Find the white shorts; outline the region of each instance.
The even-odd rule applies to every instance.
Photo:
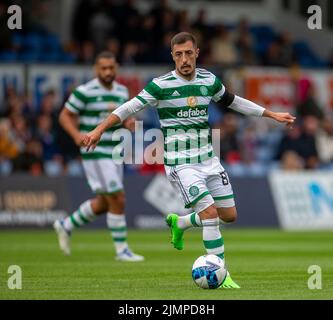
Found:
[[[116,164],[110,159],[100,159],[98,160],[82,160],[83,166],[88,183],[90,187],[95,194],[112,194],[123,190],[123,164]]]
[[[168,179],[181,195],[185,204],[185,208],[189,208],[192,207],[196,213],[199,213],[206,209],[213,204],[218,208],[229,208],[235,206],[234,196],[231,184],[228,176],[217,157],[215,157],[198,164],[185,164],[173,166],[165,166],[166,174]]]

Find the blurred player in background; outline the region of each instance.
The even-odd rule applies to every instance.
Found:
[[[224,260],[224,241],[219,228],[220,219],[226,223],[234,222],[237,217],[233,191],[227,174],[218,159],[214,154],[211,142],[208,120],[208,106],[212,100],[220,102],[220,106],[229,108],[249,116],[268,117],[291,126],[295,118],[288,113],[280,113],[272,112],[261,107],[252,102],[229,93],[218,78],[208,70],[196,68],[196,63],[199,53],[196,40],[193,35],[184,32],[175,35],[171,42],[171,54],[176,66],[175,70],[150,82],[139,95],[118,108],[84,139],[84,144],[89,148],[95,149],[103,134],[112,127],[119,124],[133,114],[150,105],[156,106],[158,111],[165,140],[165,147],[164,160],[166,173],[169,180],[179,191],[183,198],[186,207],[194,209],[194,213],[184,216],[173,214],[167,215],[167,222],[172,232],[172,243],[177,250],[183,250],[183,235],[185,230],[194,227],[201,227],[203,231],[203,241],[207,254],[214,254]],[[238,284],[234,282],[229,273],[220,287],[224,288],[239,288]],[[170,150],[169,145],[177,146]],[[207,142],[202,145],[202,139]],[[176,131],[182,129],[182,133]]]
[[[125,196],[123,184],[123,164],[116,164],[112,159],[112,151],[120,142],[111,141],[111,133],[122,126],[117,126],[107,131],[93,153],[86,153],[85,148],[81,148],[82,161],[86,177],[91,188],[95,194],[95,198],[85,202],[70,216],[62,220],[55,221],[54,228],[57,233],[60,247],[64,254],[69,255],[71,251],[70,244],[70,237],[73,230],[91,222],[99,215],[107,213],[107,224],[113,239],[116,251],[116,259],[122,261],[141,261],[145,258],[133,253],[127,243],[127,229],[124,211],[125,207]],[[124,86],[115,81],[118,66],[115,56],[109,52],[103,52],[96,57],[95,66],[96,78],[87,83],[76,88],[69,98],[59,117],[60,124],[74,140],[77,145],[81,147],[85,134],[94,128],[111,112],[129,99],[128,89]],[[132,129],[134,120],[130,118],[123,125],[127,128]]]

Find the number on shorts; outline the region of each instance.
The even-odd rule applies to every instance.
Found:
[[[228,176],[226,172],[222,172],[221,175],[223,185],[225,186],[229,184],[229,181]]]

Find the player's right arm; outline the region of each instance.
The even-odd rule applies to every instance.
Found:
[[[82,146],[85,135],[79,131],[78,126],[78,119],[79,113],[83,110],[85,106],[84,95],[77,88],[70,96],[59,116],[59,122],[63,129],[72,137],[77,146]]]
[[[87,148],[88,152],[91,148],[93,151],[100,139],[102,135],[105,131],[119,123],[121,123],[125,120],[130,116],[150,105],[153,106],[157,104],[159,98],[158,93],[160,89],[152,80],[136,97],[125,103],[119,107],[114,111],[101,123],[92,131],[87,134],[84,139],[83,143]]]

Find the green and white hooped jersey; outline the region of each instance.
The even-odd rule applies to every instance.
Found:
[[[79,115],[79,128],[82,133],[87,133],[95,128],[99,124],[113,111],[129,99],[129,93],[127,88],[114,80],[112,88],[110,91],[101,85],[100,81],[96,78],[89,82],[76,88],[69,98],[65,105],[68,110]],[[87,152],[85,148],[81,148],[81,153],[83,160],[91,160],[112,158],[112,152],[114,147],[121,143],[118,141],[112,141],[112,133],[121,127],[120,125],[107,130],[103,135],[99,143],[93,152]]]
[[[211,100],[218,101],[222,98],[226,90],[219,79],[212,73],[204,69],[197,68],[194,80],[188,81],[180,77],[173,71],[161,77],[153,79],[136,98],[144,105],[148,105],[156,106],[159,115],[161,127],[164,135],[164,159],[165,165],[171,166],[180,164],[201,162],[214,156],[208,119],[208,107]]]

